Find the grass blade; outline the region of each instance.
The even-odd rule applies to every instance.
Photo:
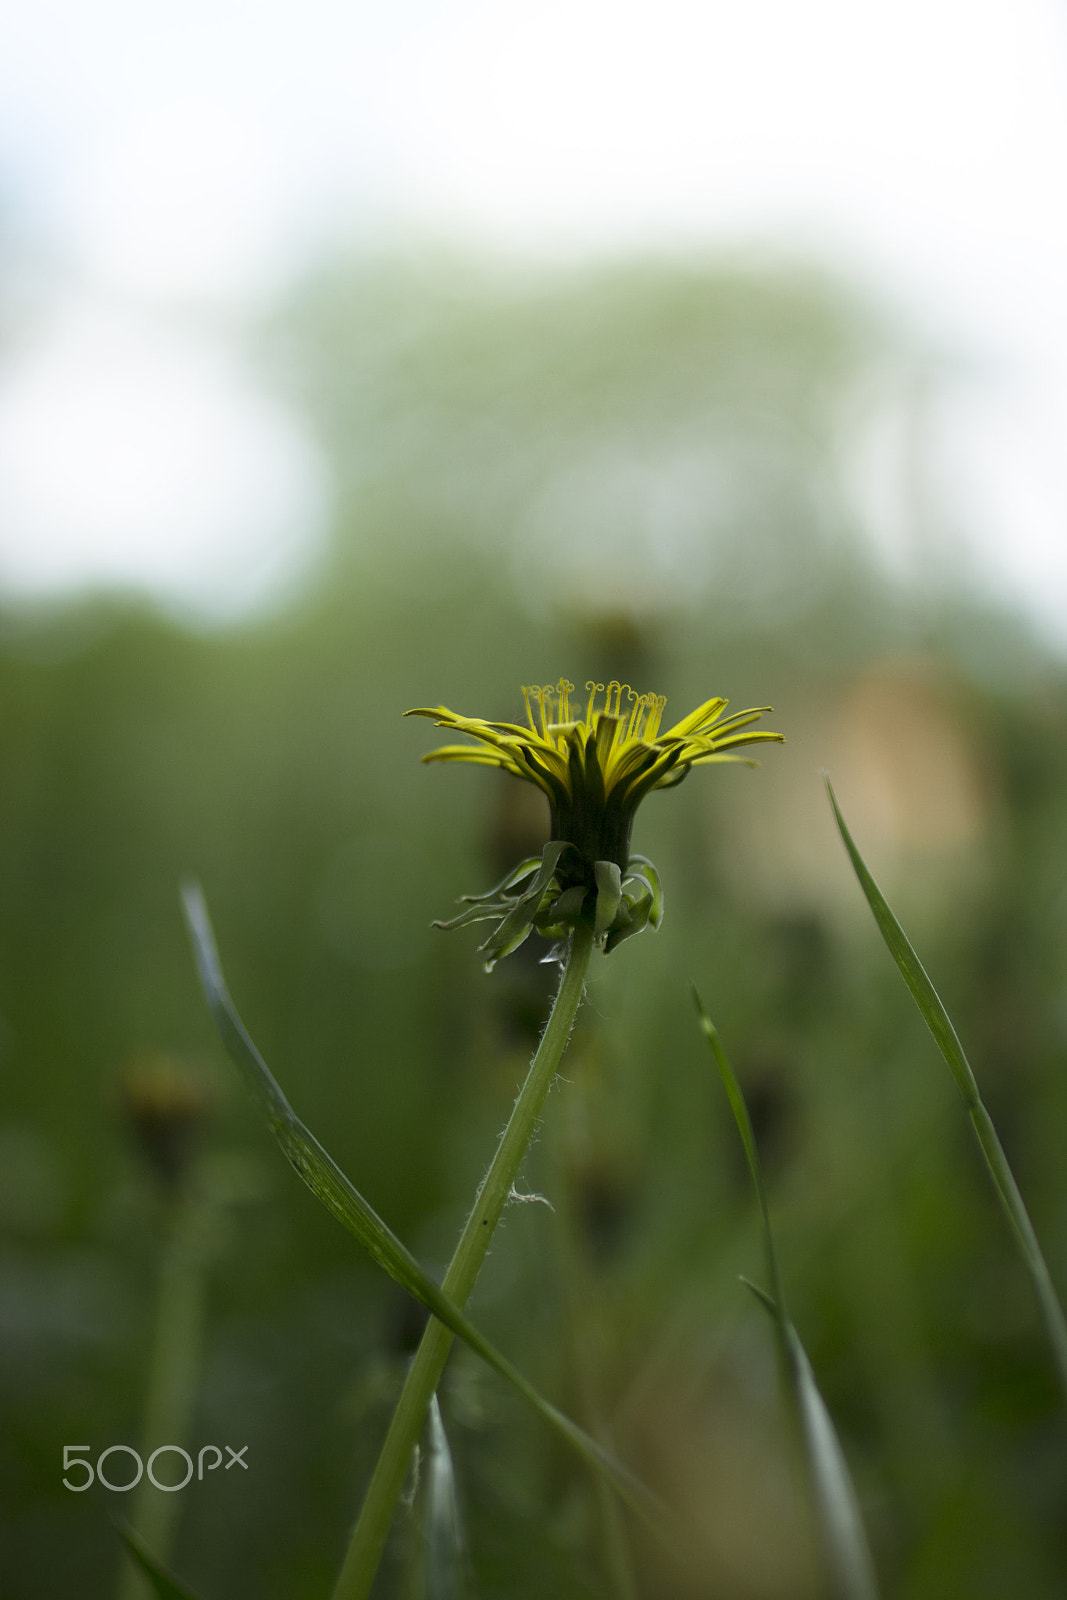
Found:
[[[1033,1284],[1063,1391],[1067,1398],[1067,1321],[1026,1207],[992,1119],[982,1101],[977,1081],[947,1011],[903,930],[870,873],[847,828],[828,778],[826,784],[836,823],[858,879],[885,942],[960,1091],[977,1140],[1003,1210],[1012,1229]]]
[[[357,1238],[383,1270],[465,1342],[524,1398],[588,1463],[605,1477],[620,1496],[649,1523],[658,1525],[662,1511],[654,1496],[606,1450],[548,1401],[493,1346],[431,1278],[400,1239],[393,1233],[295,1114],[253,1042],[234,1007],[225,984],[204,897],[198,884],[186,883],[181,892],[201,984],[221,1039],[291,1165],[324,1206]]]
[[[785,1301],[770,1222],[769,1209],[751,1119],[739,1084],[726,1055],[720,1037],[705,1008],[695,985],[692,991],[701,1027],[716,1062],[739,1133],[761,1213],[764,1249],[768,1275],[771,1286],[770,1302],[785,1317]]]
[[[165,1569],[156,1561],[145,1543],[133,1529],[118,1523],[117,1528],[131,1558],[144,1574],[159,1600],[197,1600],[190,1591],[184,1587]]]
[[[425,1600],[462,1600],[468,1592],[466,1546],[453,1463],[436,1394],[429,1407],[429,1437],[427,1470]]]
[[[772,1293],[744,1281],[772,1316],[779,1338],[783,1369],[799,1425],[809,1483],[828,1573],[838,1600],[879,1600],[873,1563],[852,1480],[834,1425],[817,1385],[807,1354],[786,1310],[764,1183],[751,1121],[745,1100],[716,1030],[694,986],[693,995],[702,1029],[717,1065],[742,1142],[762,1218],[765,1257]]]
[[[827,1559],[835,1588],[843,1600],[877,1600],[878,1593],[873,1564],[852,1479],[833,1423],[818,1386],[809,1360],[793,1324],[786,1319],[783,1325],[807,1458],[809,1463]]]

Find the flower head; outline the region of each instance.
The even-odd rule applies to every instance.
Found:
[[[523,863],[490,895],[469,899],[473,909],[446,926],[503,915],[505,920],[483,948],[489,965],[524,939],[532,927],[554,937],[578,920],[592,920],[607,950],[626,936],[660,920],[663,902],[653,864],[629,851],[635,809],[651,790],[676,786],[694,766],[745,760],[733,753],[738,748],[783,736],[753,727],[769,706],[724,716],[727,700],[713,697],[665,732],[659,732],[666,697],[638,693],[620,682],[588,683],[585,707],[571,701],[575,686],[563,677],[555,686],[523,687],[526,725],[462,717],[441,706],[408,712],[472,737],[478,743],[447,745],[426,754],[423,761],[463,761],[498,767],[539,787],[549,799],[551,836],[541,859]],[[506,924],[505,948],[498,943]]]

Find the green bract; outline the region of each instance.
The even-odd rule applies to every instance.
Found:
[[[427,754],[422,760],[463,761],[498,767],[539,787],[548,797],[551,816],[550,839],[541,855],[522,862],[486,895],[462,897],[468,909],[442,927],[454,928],[483,919],[499,923],[482,948],[488,968],[520,944],[533,929],[549,937],[560,937],[579,921],[592,922],[597,942],[608,952],[623,939],[661,921],[663,900],[658,875],[650,860],[630,853],[630,836],[636,807],[650,790],[676,786],[693,766],[745,760],[731,753],[737,747],[783,738],[780,734],[752,728],[769,706],[724,716],[728,701],[718,696],[707,701],[665,733],[658,732],[666,697],[637,693],[624,683],[587,683],[588,701],[582,718],[570,701],[575,686],[562,677],[556,686],[523,687],[527,725],[462,717],[442,706],[408,711],[475,738],[479,743],[444,746]]]

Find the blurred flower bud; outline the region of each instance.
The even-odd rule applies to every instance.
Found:
[[[194,1159],[201,1133],[212,1107],[213,1097],[199,1073],[179,1059],[160,1053],[138,1059],[124,1072],[120,1084],[121,1107],[136,1142],[158,1182],[167,1193],[175,1194],[182,1189]]]

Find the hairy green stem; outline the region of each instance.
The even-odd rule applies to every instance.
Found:
[[[594,937],[592,927],[582,924],[574,929],[559,988],[544,1032],[492,1162],[478,1192],[442,1285],[446,1294],[462,1308],[473,1287],[496,1226],[506,1204],[566,1046],[583,993]],[[369,1594],[432,1397],[436,1392],[455,1334],[432,1316],[412,1362],[364,1501],[331,1600],[364,1600]]]

